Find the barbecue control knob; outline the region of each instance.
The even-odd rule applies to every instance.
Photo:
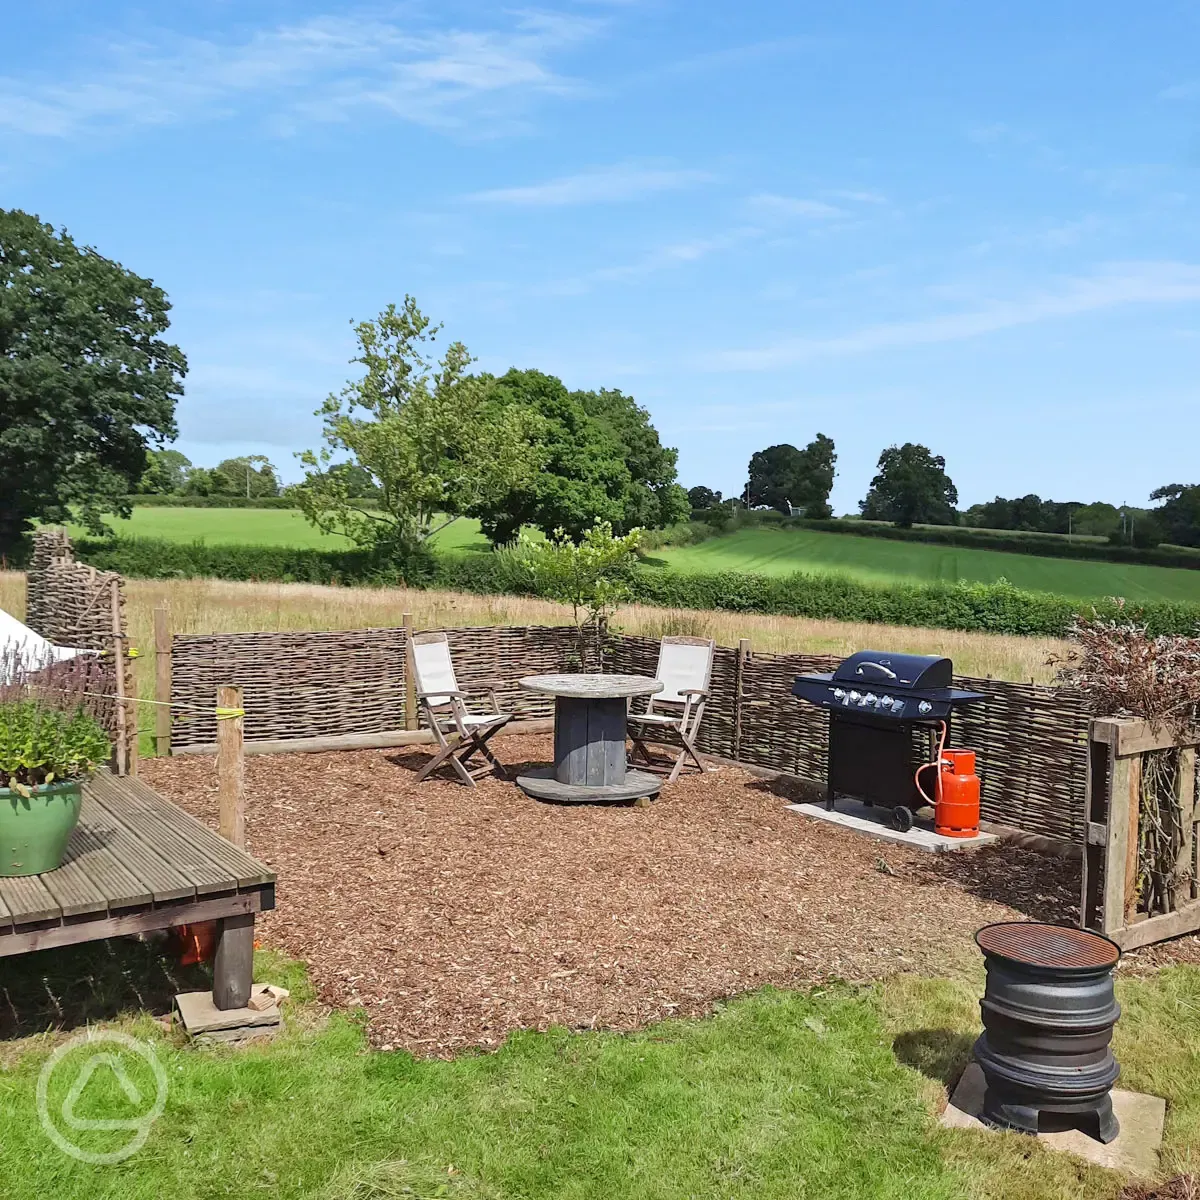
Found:
[[[887,696],[881,696],[878,701],[878,706],[885,710],[889,710],[892,708],[893,702],[891,698]]]
[[[860,702],[861,706],[870,706],[878,704],[878,699],[873,693],[865,694]]]
[[[932,712],[933,706],[929,701],[921,701],[918,706],[918,710],[920,714],[925,715]]]
[[[833,689],[832,694],[835,700],[842,701],[845,697],[845,691],[840,688]]]
[[[861,700],[860,694],[855,690],[851,690],[848,696],[849,703],[857,703]]]

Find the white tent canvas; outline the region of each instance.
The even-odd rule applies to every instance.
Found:
[[[0,683],[10,681],[5,676],[17,672],[33,670],[94,652],[82,649],[57,646],[29,628],[10,614],[0,608]]]

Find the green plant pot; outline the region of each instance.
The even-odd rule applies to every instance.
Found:
[[[52,871],[60,866],[71,833],[80,816],[82,784],[78,779],[35,787],[28,798],[11,789],[0,787],[0,877],[28,876]]]

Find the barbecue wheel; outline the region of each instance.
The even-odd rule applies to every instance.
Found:
[[[913,827],[914,821],[914,815],[911,809],[905,806],[895,806],[892,811],[892,822],[895,829],[901,832],[907,832]]]

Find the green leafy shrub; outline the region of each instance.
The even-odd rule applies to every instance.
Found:
[[[38,785],[84,778],[111,753],[109,739],[98,723],[81,708],[66,712],[37,699],[0,700],[0,787],[13,789],[25,795]]]
[[[436,569],[433,553],[425,546],[412,547],[404,554],[349,550],[329,550],[263,545],[180,543],[164,539],[119,537],[101,540],[79,539],[75,546],[78,559],[102,570],[113,570],[130,577],[153,578],[186,578],[201,577],[270,582],[298,582],[332,584],[423,585],[432,584]]]

